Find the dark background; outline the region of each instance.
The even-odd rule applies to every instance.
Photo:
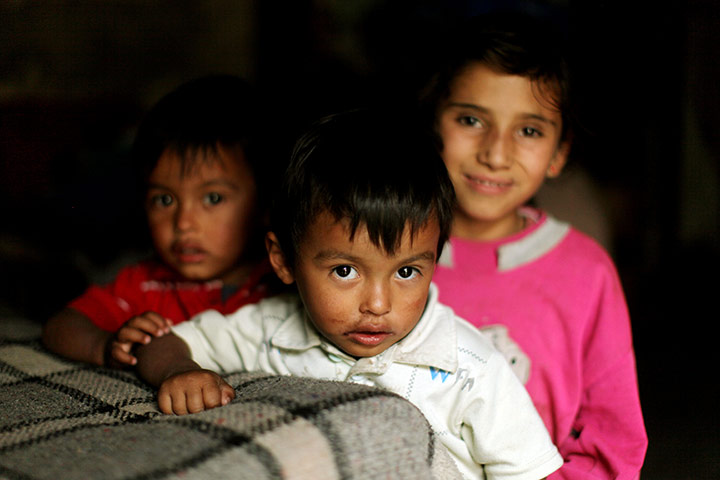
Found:
[[[90,283],[106,281],[122,265],[136,258],[146,248],[141,219],[130,206],[128,151],[140,116],[163,94],[184,81],[208,73],[236,73],[258,86],[271,127],[275,154],[282,153],[300,126],[318,115],[369,101],[394,102],[409,82],[413,66],[432,46],[441,19],[495,8],[495,1],[326,0],[264,1],[125,0],[33,1],[14,0],[0,2],[0,314],[21,315],[42,321]],[[596,237],[614,256],[625,288],[632,317],[642,401],[650,442],[643,479],[720,479],[720,442],[717,418],[718,381],[713,326],[717,319],[720,211],[719,59],[720,6],[713,0],[681,2],[611,2],[501,2],[536,13],[564,26],[583,91],[582,113],[589,133],[579,138],[565,177],[542,191],[538,202]]]

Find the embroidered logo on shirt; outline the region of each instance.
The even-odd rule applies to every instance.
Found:
[[[433,368],[435,367],[430,366],[429,369],[430,369],[431,379],[435,380],[439,373],[440,374],[442,382],[443,384],[447,378],[449,374],[449,372],[439,369]]]
[[[452,384],[455,385],[462,380],[463,382],[461,386],[460,390],[463,390],[467,387],[468,392],[473,388],[474,384],[474,378],[470,376],[470,371],[467,369],[461,368],[460,367],[455,375],[455,382]],[[444,370],[435,368],[431,366],[429,368],[432,381],[439,377],[442,383],[445,383],[446,379],[452,374]]]

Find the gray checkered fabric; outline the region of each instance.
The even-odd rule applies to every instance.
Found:
[[[0,320],[0,479],[200,479],[221,477],[240,479],[435,479],[460,477],[453,462],[434,436],[425,418],[412,404],[391,393],[362,385],[245,372],[227,375],[226,380],[236,388],[237,398],[228,406],[182,417],[163,415],[156,407],[155,391],[130,372],[98,368],[62,359],[47,352],[38,341],[39,326],[8,317]]]

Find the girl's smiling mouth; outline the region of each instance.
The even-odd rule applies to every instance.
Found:
[[[475,176],[468,174],[464,174],[464,177],[469,185],[472,189],[481,193],[492,194],[497,194],[504,193],[512,187],[513,183],[512,181],[502,181],[480,176]]]

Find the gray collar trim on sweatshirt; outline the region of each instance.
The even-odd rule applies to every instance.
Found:
[[[548,216],[545,222],[533,232],[519,240],[502,245],[498,249],[498,271],[507,271],[529,263],[545,255],[562,241],[571,229],[569,224]],[[452,251],[452,243],[448,241],[438,262],[442,266],[452,267],[454,263]]]

